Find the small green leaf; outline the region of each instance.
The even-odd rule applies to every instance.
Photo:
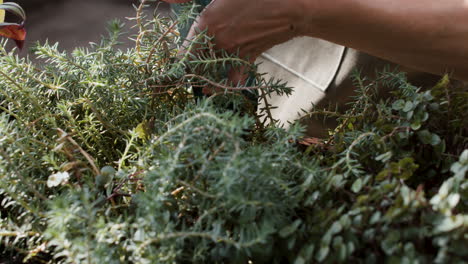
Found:
[[[417,133],[418,137],[422,143],[427,144],[431,144],[432,140],[432,133],[427,130],[422,130]]]
[[[314,249],[315,251],[315,246],[313,243],[302,248],[300,252],[300,256],[304,259],[309,260],[313,257]]]
[[[412,110],[413,110],[414,106],[414,105],[411,101],[407,101],[404,106],[403,110],[404,112],[408,112]]]
[[[380,161],[384,163],[389,161],[392,157],[393,156],[393,152],[391,151],[389,151],[380,155],[375,158],[376,161]]]
[[[456,193],[454,194],[452,194],[447,197],[447,201],[449,206],[451,207],[449,208],[455,208],[458,204],[460,200],[460,194]]]
[[[343,215],[342,217],[341,215],[340,222],[343,228],[348,228],[351,224],[351,220],[349,216],[347,215]]]
[[[458,228],[464,225],[464,217],[461,215],[456,215],[454,216],[448,216],[443,219],[437,226],[436,228],[436,232],[447,232]]]
[[[360,192],[363,186],[363,182],[361,178],[358,178],[353,184],[351,187],[351,190],[355,193],[356,193]]]
[[[95,180],[95,184],[96,188],[101,189],[105,187],[107,183],[109,183],[111,179],[112,178],[108,175],[106,175],[100,174],[96,176]]]
[[[347,256],[347,252],[346,245],[342,244],[338,246],[338,259],[342,262],[344,262],[345,261]]]
[[[391,231],[391,232],[387,234],[386,238],[381,242],[381,246],[382,250],[386,253],[387,256],[390,256],[398,249],[399,245],[400,234],[396,231]]]
[[[334,238],[332,244],[334,248],[338,248],[338,246],[343,244],[343,238],[340,236],[338,236]]]
[[[316,257],[316,260],[320,262],[322,262],[328,255],[330,250],[328,246],[322,246],[319,251]]]
[[[111,176],[111,177],[115,175],[116,171],[112,166],[104,166],[100,171],[102,172],[100,173],[107,176]]]
[[[328,232],[333,235],[338,233],[342,231],[342,226],[340,222],[339,221],[335,221],[332,225]]]
[[[392,104],[392,109],[396,110],[399,111],[397,110],[402,110],[405,106],[405,101],[401,99],[400,99],[396,101]]]
[[[431,140],[430,143],[433,147],[434,146],[439,145],[441,142],[441,138],[436,134],[432,134]]]
[[[413,117],[414,113],[414,111],[411,111],[407,112],[406,118],[409,119],[411,119]]]
[[[374,213],[370,219],[370,224],[375,224],[379,222],[381,218],[381,214],[382,215],[380,211],[378,211]]]
[[[422,124],[419,120],[414,122],[411,124],[411,129],[414,130],[419,130],[421,128]]]
[[[141,242],[145,240],[146,234],[145,236],[145,231],[142,229],[138,229],[134,234],[134,240],[138,242]]]
[[[284,238],[287,237],[295,232],[302,222],[302,221],[298,219],[299,220],[294,221],[291,225],[287,226],[280,230],[279,235]]]
[[[148,133],[147,121],[144,121],[139,124],[138,125],[135,129],[135,131],[138,137],[141,139],[145,140],[149,138],[150,136],[149,131]]]
[[[353,242],[351,241],[350,240],[347,244],[346,249],[347,247],[347,252],[350,256],[356,249],[356,248]]]
[[[384,180],[391,175],[391,172],[387,169],[385,169],[380,172],[379,173],[376,177],[377,182],[378,181],[382,181]]]
[[[421,121],[425,122],[426,121],[429,119],[429,113],[425,112],[424,113]]]
[[[306,264],[306,262],[304,258],[300,256],[296,258],[294,262],[294,264]]]
[[[406,180],[412,177],[414,173],[419,167],[419,165],[415,163],[414,159],[410,157],[408,157],[400,160],[397,165],[398,167],[397,171],[395,173],[398,177],[399,178],[403,180]]]

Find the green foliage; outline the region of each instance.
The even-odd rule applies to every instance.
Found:
[[[228,67],[248,64],[236,57],[211,51],[208,37],[201,34],[193,45],[202,47],[206,53],[191,52],[181,56],[176,22],[163,18],[142,19],[140,7],[136,19],[140,31],[134,49],[123,51],[117,49],[120,23],[112,23],[110,36],[100,43],[67,54],[60,52],[57,45],[41,45],[36,48],[39,66],[1,50],[0,67],[0,195],[0,239],[4,258],[19,256],[27,262],[74,263],[269,263],[374,263],[382,259],[390,263],[455,263],[467,260],[468,157],[466,88],[454,86],[447,77],[431,90],[423,90],[408,83],[402,73],[383,72],[375,81],[356,76],[357,95],[350,109],[343,113],[334,113],[340,124],[323,143],[313,145],[303,152],[297,142],[301,141],[303,128],[297,123],[286,130],[279,127],[269,114],[269,105],[257,114],[251,98],[253,94],[265,101],[271,93],[287,94],[292,90],[278,81],[266,80],[258,73],[253,87],[231,87],[224,77]],[[206,86],[219,88],[211,97],[203,98],[192,95],[197,88]],[[392,97],[381,99],[375,91],[382,86],[394,87]],[[184,13],[179,21],[193,17],[193,13]],[[313,111],[320,116],[331,111]]]

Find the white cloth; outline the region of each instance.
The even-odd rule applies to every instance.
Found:
[[[306,37],[294,39],[290,41],[274,47],[263,54],[257,61],[259,65],[259,72],[266,73],[266,78],[272,77],[286,81],[290,87],[295,88],[290,96],[273,96],[269,99],[269,103],[276,108],[271,111],[273,118],[279,120],[282,125],[287,127],[289,123],[302,117],[315,106],[321,108],[329,105],[343,109],[352,99],[356,88],[353,84],[352,73],[358,68],[363,76],[371,79],[385,67],[398,68],[407,72],[410,80],[413,84],[423,86],[427,84],[436,82],[439,77],[403,68],[395,64],[369,55],[361,52],[322,40]],[[321,137],[326,136],[327,129],[333,128],[336,124],[335,119],[316,119],[304,118],[301,122],[307,126],[307,135]],[[265,106],[260,104],[259,109]],[[385,96],[385,91],[380,92]]]
[[[295,89],[290,97],[282,96],[275,96],[270,99],[269,103],[279,107],[272,110],[273,117],[279,120],[286,125],[288,121],[292,121],[298,118],[303,111],[301,110],[309,110],[313,104],[320,102],[326,96],[325,92],[330,85],[339,69],[344,55],[345,47],[321,40],[307,37],[297,38],[283,44],[276,46],[263,54],[259,59],[259,72],[265,72],[272,77],[289,82],[287,84]]]

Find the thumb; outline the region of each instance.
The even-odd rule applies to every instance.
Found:
[[[239,85],[243,86],[247,84],[247,80],[250,76],[251,70],[251,66],[245,65],[243,66],[242,66],[230,69],[228,74],[228,78],[234,86],[235,85]],[[255,56],[251,58],[250,57],[249,61],[251,64],[255,63],[256,57],[258,56]]]
[[[163,1],[171,4],[184,3],[191,1],[192,0],[161,0]]]

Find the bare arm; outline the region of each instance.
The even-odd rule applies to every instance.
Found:
[[[454,77],[468,81],[468,0],[292,0],[214,0],[210,6],[204,11],[192,29],[191,34],[195,34],[196,29],[205,29],[216,38],[216,45],[220,48],[232,51],[239,49],[242,56],[254,58],[273,46],[298,36],[308,36],[320,38],[363,51],[399,64],[419,70],[439,74],[452,73]],[[189,0],[165,0],[169,2],[185,2]]]
[[[321,38],[375,55],[397,63],[423,71],[439,74],[452,73],[454,77],[464,80],[468,80],[468,1],[462,0],[358,0],[337,0],[328,2],[326,16],[320,17],[318,21],[310,20],[306,31],[307,35]],[[317,7],[311,4],[309,10]]]

